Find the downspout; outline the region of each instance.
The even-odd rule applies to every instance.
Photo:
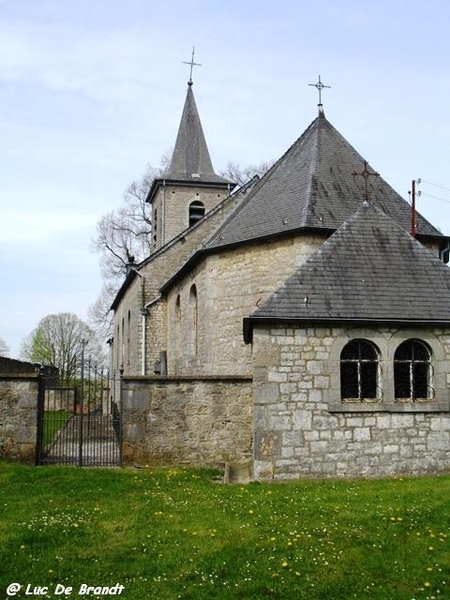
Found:
[[[165,242],[165,192],[166,182],[167,181],[163,180],[162,187],[162,199],[161,206],[162,210],[161,223],[161,246],[164,246]]]

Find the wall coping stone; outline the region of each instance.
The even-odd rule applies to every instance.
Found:
[[[238,375],[184,375],[162,376],[153,376],[123,375],[123,381],[141,381],[139,382],[147,381],[153,383],[168,383],[166,384],[181,382],[203,382],[201,381],[210,382],[215,382],[219,381],[230,382],[252,382],[254,378],[250,376]]]

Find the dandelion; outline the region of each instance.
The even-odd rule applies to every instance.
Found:
[[[282,567],[285,568],[288,566],[288,563],[285,559],[281,564]]]

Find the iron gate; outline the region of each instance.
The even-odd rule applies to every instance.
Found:
[[[73,386],[59,387],[51,376],[47,376],[42,368],[39,378],[36,457],[36,465],[59,464],[86,466],[120,466],[122,462],[122,416],[120,407],[113,401],[109,391],[109,378],[106,370],[98,368],[88,362],[86,374],[82,371],[82,376]]]

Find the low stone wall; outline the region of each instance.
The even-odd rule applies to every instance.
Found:
[[[37,415],[38,375],[0,374],[0,457],[10,459],[18,460],[29,463],[33,463],[35,458]]]
[[[390,328],[362,329],[310,327],[306,329],[279,327],[258,328],[254,331],[253,346],[255,368],[254,389],[255,452],[254,477],[261,480],[306,477],[380,477],[404,474],[417,475],[450,472],[450,414],[449,410],[450,332],[441,330],[405,330]],[[383,393],[377,403],[344,403],[341,399],[339,373],[340,350],[348,340],[357,338],[374,340],[382,352],[380,385]],[[396,403],[392,373],[392,362],[395,349],[401,341],[413,337],[425,339],[432,349],[434,398],[428,403]]]
[[[157,377],[125,377],[123,383],[123,455],[125,464],[137,463],[155,466],[162,465],[221,466],[225,463],[239,464],[246,463],[252,459],[252,380],[244,377],[205,377],[201,378],[187,377],[183,378]]]

